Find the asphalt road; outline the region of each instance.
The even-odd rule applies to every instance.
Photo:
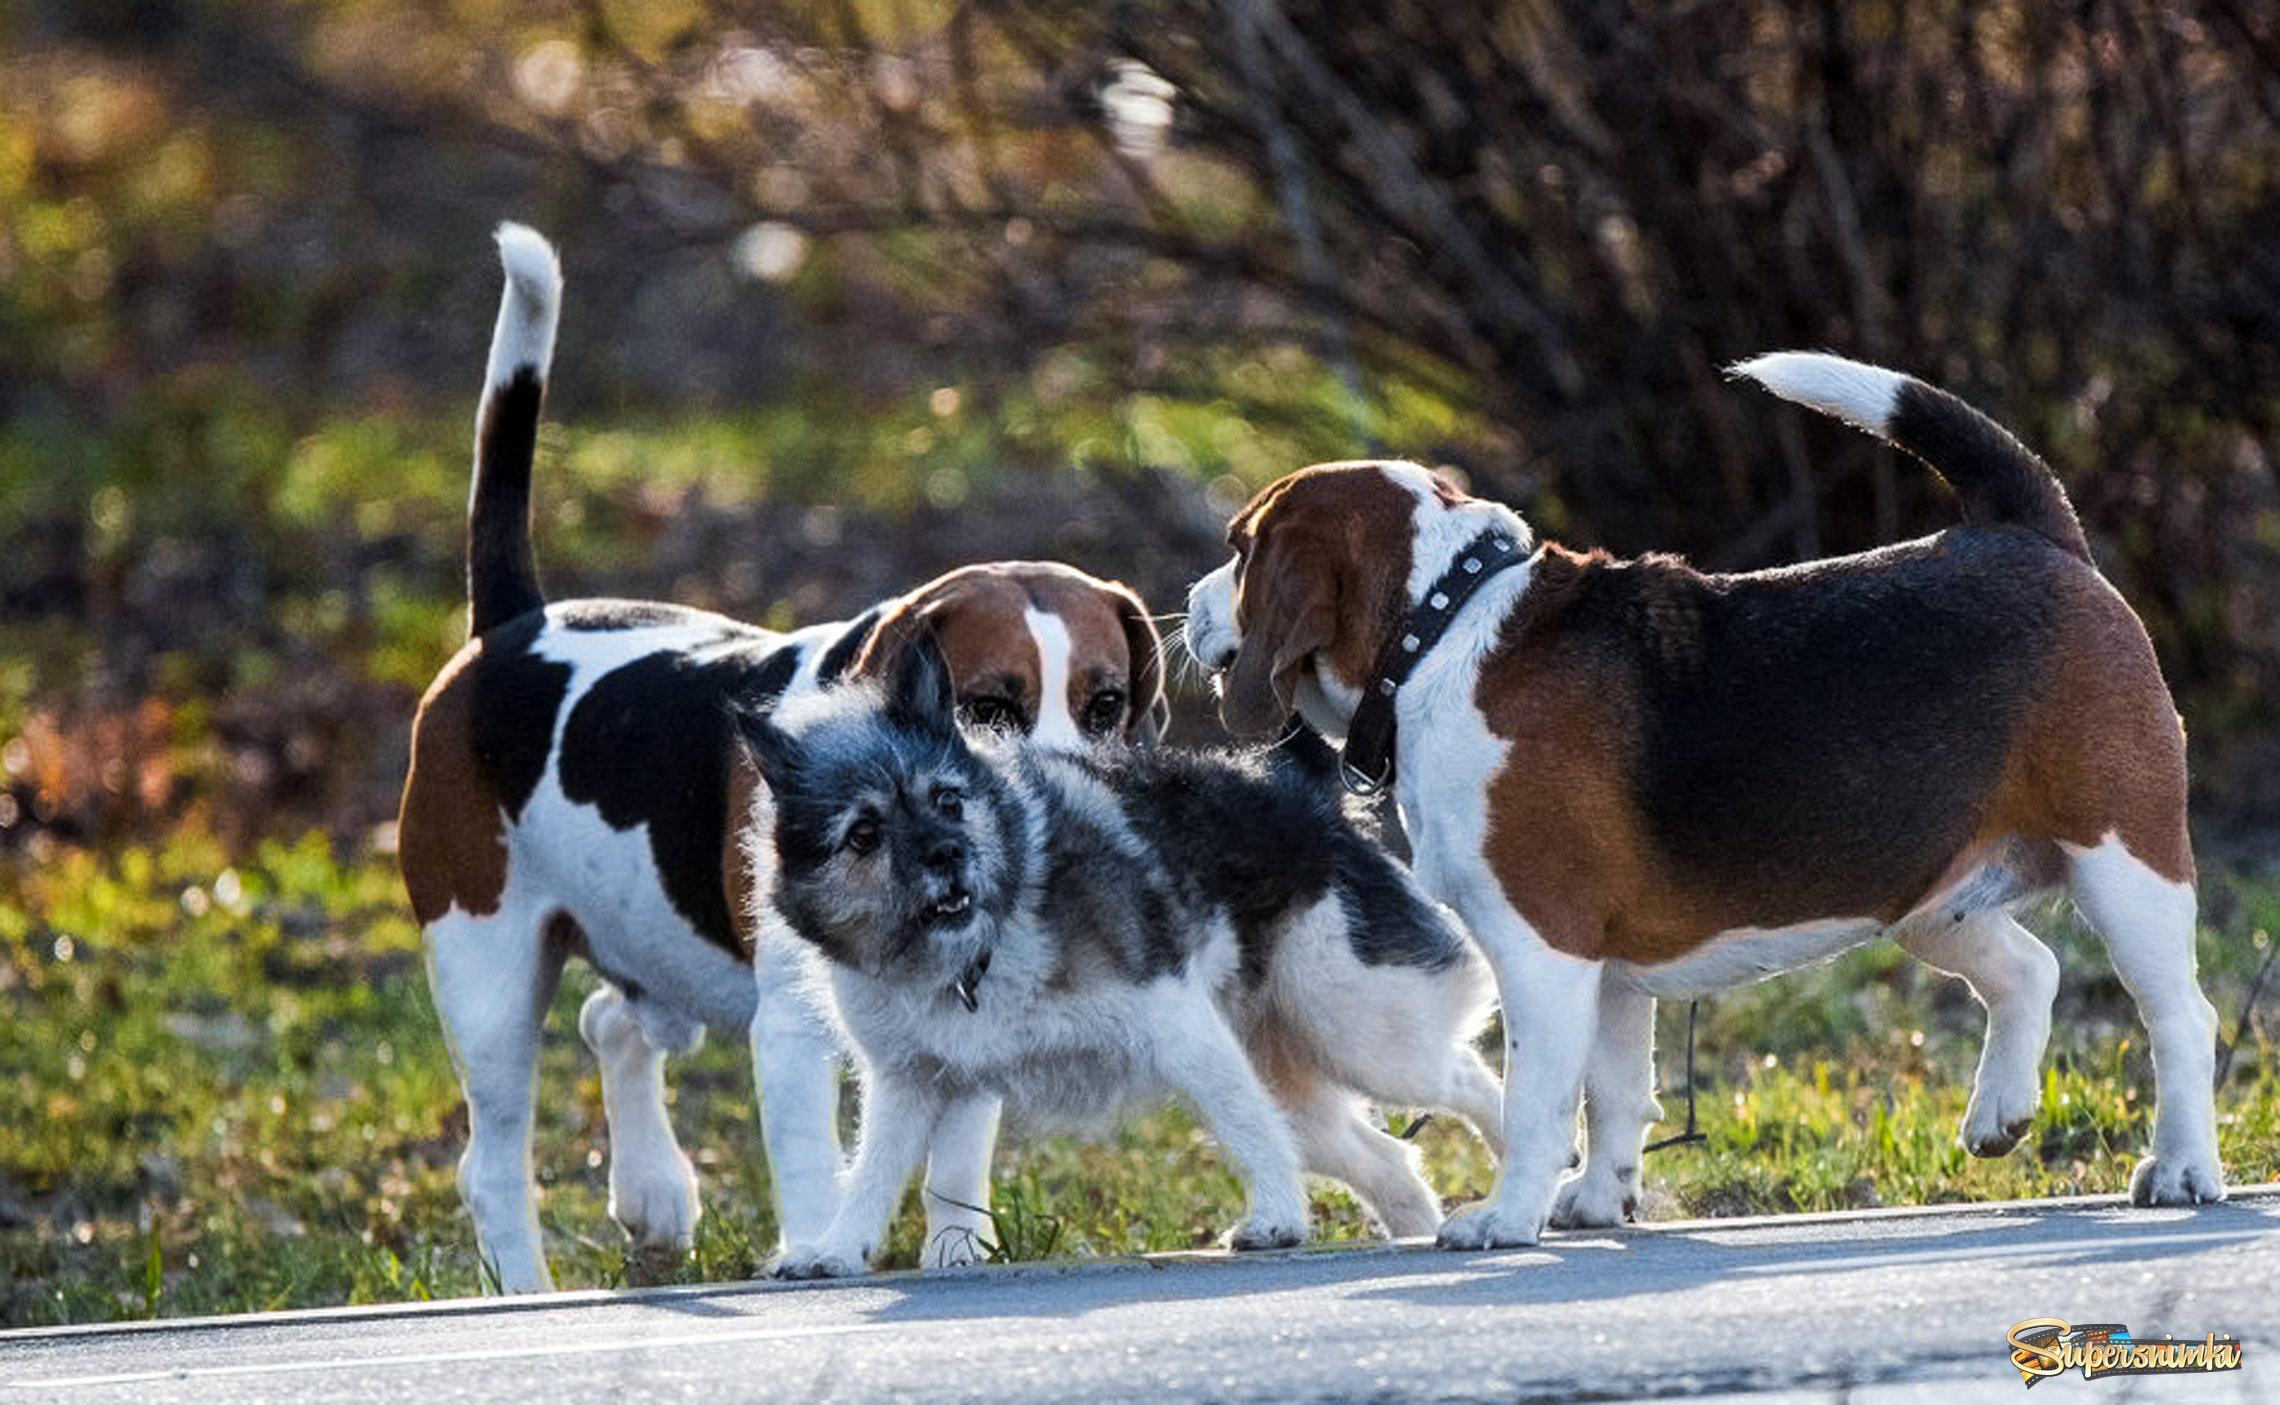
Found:
[[[1535,1250],[1449,1255],[1419,1244],[1238,1257],[1204,1254],[797,1285],[765,1284],[271,1315],[109,1328],[0,1333],[0,1401],[542,1401],[1607,1400],[1672,1397],[1797,1401],[2019,1401],[2024,1381],[2008,1361],[2007,1334],[2027,1318],[2125,1324],[2138,1342],[2228,1336],[2245,1346],[2238,1371],[2086,1380],[2080,1370],[2036,1382],[2032,1401],[2280,1401],[2280,1186],[2264,1186],[2197,1210],[2138,1211],[2110,1199],[1660,1224],[1615,1232],[1552,1235]]]

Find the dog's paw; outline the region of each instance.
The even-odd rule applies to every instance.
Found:
[[[1439,1230],[1436,1241],[1440,1248],[1455,1250],[1480,1250],[1531,1246],[1537,1243],[1544,1227],[1541,1218],[1516,1215],[1496,1202],[1487,1202],[1458,1211],[1448,1219]]]
[[[1626,1223],[1635,1219],[1639,1201],[1637,1171],[1626,1174],[1599,1171],[1595,1162],[1581,1174],[1561,1183],[1548,1221],[1553,1228],[1600,1228]]]
[[[956,1268],[972,1266],[986,1261],[993,1246],[978,1233],[964,1226],[951,1226],[937,1231],[929,1238],[922,1257],[922,1268]]]
[[[794,1246],[783,1251],[769,1269],[769,1276],[779,1279],[797,1281],[859,1277],[868,1274],[868,1251],[850,1253],[829,1248]]]
[[[2228,1193],[2223,1177],[2214,1161],[2201,1162],[2191,1158],[2157,1158],[2149,1154],[2136,1165],[2131,1177],[2130,1188],[2132,1204],[2140,1207],[2190,1205],[2222,1201]]]
[[[2030,1105],[2022,1115],[2005,1116],[2001,1111],[1986,1111],[1981,1100],[1975,1096],[1967,1111],[1959,1132],[1959,1140],[1969,1154],[1979,1158],[1995,1158],[2009,1154],[2034,1123],[2035,1109]]]
[[[2031,1073],[2009,1088],[1990,1087],[1991,1080],[1985,1073],[1973,1088],[1959,1132],[1959,1139],[1966,1150],[1975,1157],[1990,1158],[2008,1154],[2032,1126],[2039,1106],[2040,1086]]]
[[[1227,1242],[1231,1249],[1243,1252],[1294,1248],[1303,1243],[1305,1235],[1304,1226],[1277,1219],[1254,1217],[1230,1231]]]
[[[629,1236],[637,1250],[647,1253],[668,1253],[693,1249],[695,1227],[700,1215],[698,1182],[692,1163],[675,1147],[668,1156],[645,1158],[622,1156],[613,1161],[609,1184],[609,1213]]]

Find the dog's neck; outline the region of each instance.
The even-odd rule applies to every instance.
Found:
[[[1339,774],[1348,791],[1365,796],[1376,794],[1394,781],[1396,769],[1397,700],[1401,689],[1474,595],[1496,576],[1526,560],[1529,543],[1526,528],[1515,521],[1510,525],[1493,520],[1458,547],[1445,569],[1414,592],[1408,612],[1383,641],[1347,725]]]

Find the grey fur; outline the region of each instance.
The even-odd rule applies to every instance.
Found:
[[[1196,1103],[1252,1186],[1254,1211],[1237,1244],[1294,1243],[1297,1165],[1345,1179],[1394,1233],[1425,1234],[1438,1222],[1439,1204],[1417,1175],[1414,1154],[1364,1120],[1364,1098],[1451,1109],[1497,1140],[1498,1088],[1470,1047],[1490,1004],[1487,969],[1453,921],[1343,815],[1333,778],[1279,757],[1164,753],[1070,758],[1009,737],[958,730],[932,640],[920,639],[898,661],[886,690],[852,686],[748,724],[771,793],[774,909],[821,957],[835,1015],[865,1068],[865,1141],[847,1206],[824,1246],[792,1246],[778,1271],[794,1276],[857,1271],[884,1226],[866,1223],[887,1191],[861,1189],[881,1097],[902,1117],[930,1117],[963,1098],[1002,1097],[1017,1114],[1089,1127],[1134,1099],[1178,1091]],[[1234,1131],[1218,1123],[1256,1111],[1274,1126]],[[870,1168],[899,1189],[908,1165]],[[1211,1064],[1194,1047],[1217,1043],[1229,1057]]]

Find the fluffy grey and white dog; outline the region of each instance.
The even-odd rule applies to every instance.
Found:
[[[956,726],[948,675],[934,642],[920,635],[898,659],[883,690],[856,684],[745,724],[771,786],[752,817],[752,838],[772,844],[774,885],[759,940],[805,942],[816,991],[858,1055],[862,1088],[861,1140],[838,1214],[817,1242],[789,1244],[775,1268],[785,1278],[864,1273],[939,1118],[998,1096],[1023,1119],[1084,1127],[1139,1099],[1177,1093],[1203,1117],[1246,1184],[1247,1216],[1229,1237],[1236,1249],[1295,1246],[1307,1231],[1306,1170],[1344,1181],[1390,1235],[1430,1235],[1440,1222],[1440,1202],[1418,1171],[1416,1151],[1369,1120],[1366,1100],[1455,1111],[1501,1149],[1499,1084],[1472,1048],[1493,1001],[1487,967],[1460,929],[1344,811],[1328,751],[1317,743],[1243,755],[1162,751],[1071,756]]]

